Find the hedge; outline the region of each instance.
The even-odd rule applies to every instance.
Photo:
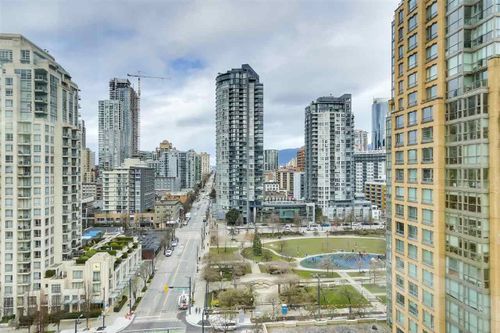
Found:
[[[119,312],[127,301],[127,296],[123,295],[121,300],[115,304],[115,305],[113,309],[114,312]]]
[[[45,278],[50,278],[54,276],[56,272],[55,270],[49,269],[47,270],[46,270],[45,274]]]
[[[132,310],[135,311],[139,304],[142,298],[143,297],[138,297],[135,302],[133,306],[132,305]]]

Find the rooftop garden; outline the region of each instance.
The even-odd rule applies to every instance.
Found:
[[[130,254],[138,247],[138,241],[137,243],[133,237],[118,236],[120,237],[113,238],[111,241],[99,246],[85,247],[83,248],[85,252],[76,259],[76,264],[85,264],[85,262],[97,253],[102,252],[107,252],[109,255],[114,256],[122,255],[118,259],[121,263],[121,258],[125,259]],[[132,242],[132,246],[128,246],[131,244]],[[116,262],[115,265],[116,268]]]

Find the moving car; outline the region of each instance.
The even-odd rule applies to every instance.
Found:
[[[291,232],[292,230],[291,225],[287,224],[284,226],[284,231],[287,232]]]

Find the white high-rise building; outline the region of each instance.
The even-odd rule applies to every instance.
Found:
[[[113,170],[103,172],[103,211],[110,212],[124,212],[129,213],[140,212],[144,212],[154,207],[155,198],[154,181],[154,169],[150,168],[147,163],[136,159],[126,159],[121,167]]]
[[[206,175],[211,173],[210,166],[210,156],[208,153],[204,152],[203,152],[198,155],[200,155],[201,163],[201,173],[202,177]]]
[[[110,170],[119,167],[123,162],[125,157],[123,153],[123,137],[122,132],[124,127],[123,118],[124,120],[121,103],[117,100],[103,100],[98,102],[99,108],[98,106],[99,142],[99,168],[102,170]]]
[[[263,195],[264,141],[263,128],[263,85],[259,80],[258,74],[248,65],[244,64],[241,68],[233,69],[217,76],[216,81],[216,165],[217,173],[216,177],[217,211],[220,216],[232,208],[239,210],[247,220],[253,221],[257,211],[261,206]]]
[[[81,231],[80,192],[81,188],[80,169],[81,152],[78,87],[72,80],[70,74],[46,51],[19,34],[0,34],[0,157],[0,262],[0,315],[25,315],[36,308],[40,293],[43,289],[42,278],[47,269],[65,259],[71,258],[81,243]]]
[[[354,148],[355,152],[363,152],[368,150],[368,132],[364,130],[359,129],[355,129],[354,132]]]
[[[306,107],[305,114],[305,177],[306,181],[305,194],[306,199],[314,202],[325,211],[332,207],[336,207],[340,205],[348,206],[354,198],[354,170],[353,159],[354,137],[354,118],[351,106],[351,94],[345,94],[339,97],[321,97]]]
[[[274,171],[278,169],[279,167],[279,151],[275,149],[265,149],[264,152],[264,171]]]

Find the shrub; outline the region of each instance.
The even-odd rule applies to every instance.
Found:
[[[56,272],[55,270],[49,269],[50,270],[46,270],[45,274],[45,278],[50,278],[54,276]]]
[[[144,292],[146,292],[147,288],[147,286],[144,286],[141,291]]]
[[[140,302],[142,299],[142,297],[138,297],[135,302],[133,306],[132,305],[132,310],[135,311],[135,310],[138,306]]]
[[[127,296],[123,295],[120,301],[119,301],[114,305],[113,310],[114,312],[118,312],[122,309],[123,305],[127,302]]]
[[[76,259],[76,264],[83,264],[90,258],[84,255],[83,255],[81,256],[80,257]]]

